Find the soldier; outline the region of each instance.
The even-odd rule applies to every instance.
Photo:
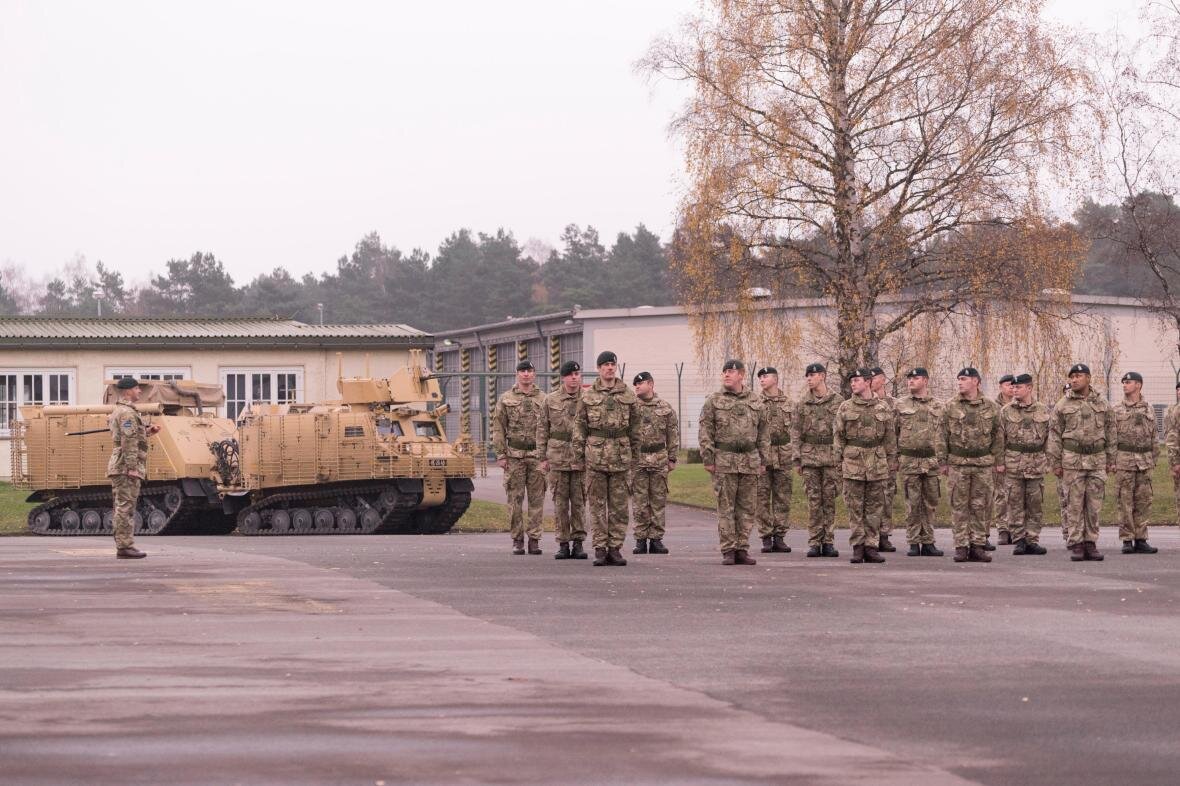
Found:
[[[889,475],[897,471],[897,445],[894,412],[888,403],[875,397],[871,388],[872,369],[859,368],[848,377],[853,397],[841,403],[837,410],[833,427],[833,453],[840,466],[844,484],[844,497],[849,514],[853,552],[850,562],[856,564],[886,562],[878,553]]]
[[[769,458],[769,426],[765,413],[765,403],[753,395],[745,384],[745,365],[739,360],[726,360],[722,370],[723,389],[709,395],[702,408],[699,420],[699,447],[705,469],[712,475],[718,502],[718,531],[724,565],[753,565],[757,562],[748,556],[749,533],[757,512],[757,480]]]
[[[957,374],[959,394],[947,402],[944,409],[943,436],[946,443],[947,462],[941,470],[948,475],[955,551],[954,562],[992,562],[986,546],[991,504],[994,492],[994,475],[1003,472],[1004,443],[996,403],[980,394],[981,376],[974,367],[965,367]]]
[[[1113,413],[1108,403],[1091,386],[1091,375],[1087,364],[1077,363],[1069,369],[1070,391],[1057,402],[1054,408],[1047,448],[1048,457],[1054,473],[1065,486],[1066,512],[1064,519],[1068,527],[1067,541],[1073,561],[1091,560],[1100,561],[1104,557],[1097,549],[1100,510],[1105,491],[1106,474],[1113,469],[1117,451],[1117,434]]]
[[[115,383],[120,395],[107,420],[114,446],[108,463],[107,474],[112,486],[114,540],[116,545],[116,556],[120,559],[142,559],[147,555],[134,546],[134,516],[141,484],[146,475],[146,463],[148,451],[148,437],[160,431],[159,425],[146,426],[134,405],[140,398],[141,390],[137,381],[124,376]]]
[[[1168,454],[1168,462],[1172,478],[1177,516],[1180,518],[1180,379],[1176,384],[1176,403],[1169,407],[1165,416],[1165,442]]]
[[[504,486],[510,511],[510,526],[514,555],[525,555],[524,538],[527,531],[528,538],[528,554],[541,555],[540,543],[545,485],[536,439],[543,398],[535,383],[536,372],[532,363],[526,360],[518,363],[516,370],[516,384],[497,401],[492,417],[493,433],[493,446],[499,467],[504,470]],[[526,492],[528,504],[528,520],[525,526],[524,507]]]
[[[909,394],[897,400],[896,411],[896,426],[900,473],[906,503],[908,556],[944,556],[943,552],[935,546],[933,525],[940,492],[940,467],[946,463],[946,445],[942,437],[943,404],[932,397],[928,391],[929,375],[925,368],[916,367],[906,373]]]
[[[1153,407],[1142,397],[1143,377],[1138,372],[1128,371],[1121,379],[1125,399],[1113,407],[1117,438],[1117,451],[1115,461],[1116,496],[1119,519],[1119,536],[1124,554],[1154,554],[1159,550],[1147,543],[1147,521],[1153,498],[1151,474],[1157,464],[1159,451]]]
[[[668,550],[663,542],[665,531],[665,511],[668,489],[668,475],[677,465],[679,445],[679,427],[676,412],[666,401],[655,395],[653,375],[645,370],[634,377],[633,383],[638,400],[641,425],[640,430],[638,461],[632,477],[632,505],[635,522],[635,554],[667,554]]]
[[[805,373],[808,392],[796,405],[791,424],[791,442],[795,466],[803,480],[808,501],[809,513],[808,534],[809,550],[806,557],[838,557],[839,553],[834,546],[834,525],[836,501],[839,490],[839,469],[833,453],[832,432],[836,410],[842,401],[837,392],[829,390],[826,384],[826,369],[820,362],[807,365]]]
[[[586,485],[595,551],[594,566],[625,566],[627,562],[620,552],[626,536],[628,523],[629,474],[636,466],[640,443],[641,421],[638,398],[619,377],[616,353],[605,351],[599,354],[596,362],[598,378],[589,390],[584,391],[576,411],[574,437],[574,453],[584,456],[587,475]]]
[[[1043,496],[1044,476],[1047,470],[1046,447],[1051,416],[1048,406],[1033,400],[1033,379],[1030,374],[1024,373],[1013,378],[1011,402],[1000,409],[1000,422],[1005,441],[1004,476],[999,482],[1007,488],[1007,529],[1014,544],[1013,555],[1045,555],[1046,549],[1038,544],[1043,520]]]
[[[758,476],[759,507],[758,512],[760,533],[762,540],[762,553],[790,553],[792,548],[784,542],[789,525],[789,514],[792,491],[792,464],[791,431],[793,411],[790,399],[780,390],[778,370],[767,365],[757,371],[770,431],[770,454],[765,473]]]
[[[878,547],[880,552],[895,552],[896,548],[890,541],[890,536],[893,530],[893,515],[894,503],[897,492],[897,477],[896,472],[891,472],[887,481],[885,496],[885,500]],[[886,385],[887,379],[883,368],[878,366],[871,369],[872,375],[871,386],[874,397],[885,402],[896,413],[897,399],[886,393]]]
[[[577,405],[582,393],[582,379],[580,365],[575,361],[566,361],[560,368],[561,385],[544,398],[538,421],[536,442],[544,459],[541,463],[541,471],[546,474],[554,501],[558,550],[554,559],[587,559],[583,544],[586,534],[584,520],[585,501],[584,492],[584,456],[573,451],[573,429]]]
[[[993,499],[993,515],[989,530],[993,525],[998,533],[998,545],[1010,545],[1014,542],[1009,527],[1007,509],[1009,490],[1008,485],[1002,477],[996,481]],[[999,391],[996,397],[995,402],[1001,410],[1013,400],[1014,374],[1003,374],[998,381]]]

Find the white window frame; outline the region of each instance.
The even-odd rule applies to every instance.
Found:
[[[140,367],[118,366],[107,366],[104,370],[104,381],[124,376],[130,376],[136,379],[154,379],[161,380],[167,377],[173,379],[192,380],[192,367],[156,367],[144,366]]]
[[[11,402],[7,399],[1,402],[0,406],[6,406],[10,403],[15,404],[15,419],[20,420],[20,407],[35,403],[25,400],[24,394],[23,375],[40,375],[43,379],[43,390],[48,394],[49,383],[48,376],[53,375],[63,375],[67,377],[68,393],[65,401],[56,401],[51,403],[72,405],[77,403],[77,374],[75,368],[0,368],[0,375],[7,376],[11,375],[16,376],[16,402]],[[11,432],[6,413],[0,409],[0,437],[11,437]]]
[[[290,403],[302,403],[304,395],[304,366],[282,367],[243,366],[239,367],[219,367],[219,379],[226,396],[226,403],[221,412],[227,417],[236,418],[244,408],[252,403],[287,403],[278,401],[278,383],[275,377],[281,374],[295,376],[295,396]],[[247,385],[252,387],[254,375],[270,375],[270,399],[256,401],[240,398],[230,398],[229,376],[238,374],[245,375]],[[240,405],[242,409],[233,410]]]

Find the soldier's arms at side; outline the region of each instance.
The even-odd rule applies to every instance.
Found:
[[[669,406],[669,411],[666,424],[666,444],[668,448],[669,464],[669,468],[672,469],[678,460],[679,442],[679,432],[678,417],[676,411]]]
[[[837,408],[836,412],[833,418],[832,430],[833,436],[833,453],[835,461],[835,465],[838,467],[842,466],[843,460],[843,453],[845,446],[845,439],[843,418],[841,416],[840,408]]]
[[[571,437],[573,454],[580,459],[585,456],[585,449],[588,430],[587,416],[584,398],[579,398],[576,405],[573,425]]]
[[[897,429],[896,421],[898,420],[897,407],[894,405],[889,407],[890,419],[885,430],[885,444],[887,459],[887,464],[891,472],[897,472],[899,467]]]
[[[1063,472],[1062,465],[1062,435],[1064,427],[1064,419],[1059,401],[1052,414],[1046,448],[1046,453],[1048,457],[1051,469],[1058,478],[1062,477]]]
[[[1106,407],[1105,414],[1104,430],[1107,471],[1113,472],[1117,462],[1118,444],[1118,440],[1117,425],[1114,414],[1113,407],[1108,403]]]
[[[802,451],[801,447],[802,437],[802,426],[803,408],[805,405],[802,400],[794,405],[793,412],[789,428],[792,461],[795,465],[801,472],[802,458]]]
[[[628,435],[631,454],[631,470],[637,469],[640,465],[641,457],[642,417],[638,398],[635,398],[629,406],[628,421]]]
[[[991,452],[994,462],[995,472],[1000,473],[1005,473],[1005,467],[1006,437],[1001,420],[1000,413],[1000,409],[997,405],[993,419],[991,448]]]
[[[492,432],[493,449],[497,462],[503,467],[506,462],[506,435],[507,431],[505,406],[504,406],[502,396],[497,402],[493,411],[492,420]]]
[[[771,454],[771,416],[769,408],[764,406],[759,413],[757,431],[757,448],[760,459],[759,475],[765,473],[767,467],[772,463]]]
[[[706,399],[700,413],[698,427],[698,443],[703,465],[707,471],[711,473],[715,470],[716,460],[716,452],[713,432],[714,424],[714,410],[711,397]]]
[[[546,398],[542,397],[538,418],[535,439],[537,455],[541,460],[541,468],[542,472],[548,473],[549,469],[549,463],[547,459],[547,452],[548,438],[550,429],[549,416],[549,407]]]

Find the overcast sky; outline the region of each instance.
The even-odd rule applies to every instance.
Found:
[[[642,222],[665,238],[671,226],[680,182],[681,154],[668,139],[667,124],[684,95],[676,84],[649,84],[633,70],[649,43],[698,7],[698,0],[452,0],[438,3],[379,0],[314,4],[289,0],[185,3],[0,0],[0,264],[15,263],[37,278],[81,254],[120,270],[133,282],[142,282],[171,258],[211,250],[241,283],[281,265],[296,274],[329,270],[367,232],[377,230],[387,244],[435,251],[441,240],[461,226],[480,231],[511,230],[522,244],[534,237],[554,245],[566,223],[593,224],[607,241]],[[1048,12],[1063,22],[1103,28],[1117,18],[1134,26],[1135,0],[1052,0]]]

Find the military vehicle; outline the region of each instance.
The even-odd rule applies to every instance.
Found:
[[[224,534],[233,530],[234,520],[218,491],[213,471],[215,461],[210,445],[234,438],[234,422],[216,415],[217,407],[225,402],[219,386],[188,381],[145,381],[140,381],[141,396],[136,408],[161,429],[148,438],[147,470],[134,516],[136,534]],[[21,407],[22,422],[15,423],[12,445],[13,483],[33,490],[27,501],[40,503],[27,514],[30,532],[42,535],[92,535],[112,533],[112,496],[106,471],[113,443],[107,420],[118,394],[112,381],[107,384],[103,404],[86,406],[58,405]]]
[[[218,464],[222,482],[219,490],[229,498],[244,498],[245,506],[237,513],[237,532],[246,535],[367,534],[440,534],[449,530],[470,505],[477,448],[466,437],[449,444],[442,425],[447,406],[427,407],[443,401],[439,385],[424,365],[421,350],[412,350],[410,364],[387,378],[337,378],[340,400],[317,404],[253,405],[239,418],[237,445],[221,446]]]

